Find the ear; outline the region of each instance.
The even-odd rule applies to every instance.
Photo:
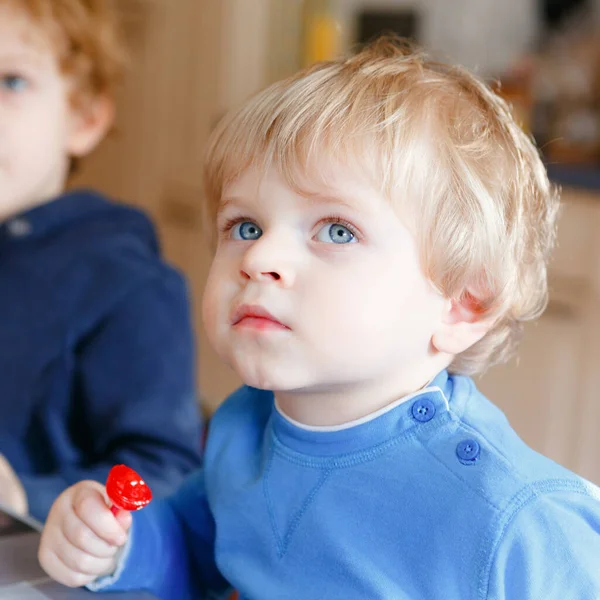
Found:
[[[114,102],[109,96],[101,95],[72,106],[70,120],[70,129],[67,144],[67,150],[70,156],[81,157],[90,153],[106,135],[114,121],[115,109]]]
[[[437,351],[451,355],[457,355],[466,350],[484,337],[487,332],[495,325],[495,318],[486,317],[482,304],[470,291],[466,291],[459,300],[447,300],[442,322],[432,337],[432,344]]]

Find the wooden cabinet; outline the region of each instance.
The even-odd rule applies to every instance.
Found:
[[[210,131],[227,108],[261,85],[260,60],[253,69],[251,62],[259,50],[243,52],[244,24],[255,30],[252,21],[258,12],[245,0],[241,2],[247,9],[241,12],[238,0],[145,0],[122,4],[127,12],[128,36],[132,52],[132,68],[118,98],[118,117],[116,133],[108,138],[93,155],[83,162],[83,168],[73,184],[94,187],[114,197],[141,207],[152,215],[158,227],[166,257],[183,271],[189,282],[198,337],[200,385],[210,412],[225,393],[238,385],[238,380],[215,356],[206,340],[201,323],[200,302],[210,261],[210,252],[204,239],[201,220],[202,182],[201,177],[203,154]]]
[[[563,194],[563,207],[559,223],[558,244],[550,269],[550,302],[547,310],[538,322],[528,325],[517,357],[507,364],[493,368],[478,381],[481,390],[506,413],[513,426],[525,441],[535,449],[595,482],[600,484],[600,443],[597,438],[600,425],[600,299],[597,274],[600,270],[600,195],[566,189]]]

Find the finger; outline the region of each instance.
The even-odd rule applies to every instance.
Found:
[[[4,456],[4,455],[0,454],[0,475],[2,478],[9,479],[11,474],[12,474],[12,468]]]
[[[130,511],[120,510],[115,516],[117,520],[124,530],[127,532],[131,526],[132,522],[132,515]]]
[[[94,578],[112,572],[116,561],[114,557],[100,558],[94,556],[71,545],[63,535],[62,539],[58,539],[58,543],[56,546],[55,554],[68,569],[74,572]]]
[[[117,550],[117,546],[108,543],[99,537],[79,518],[75,512],[69,511],[64,518],[62,528],[62,533],[71,545],[98,558],[109,558],[114,556]]]
[[[56,581],[68,587],[81,587],[93,581],[97,577],[90,575],[86,575],[72,570],[58,557],[54,551],[41,548],[38,557],[40,563],[45,572]]]
[[[101,485],[95,482],[89,482],[89,485],[79,487],[75,492],[73,500],[73,508],[76,515],[95,535],[109,544],[117,546],[121,546],[127,541],[127,533],[114,516],[108,507],[103,493],[103,489]]]

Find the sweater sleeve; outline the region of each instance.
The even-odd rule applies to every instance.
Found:
[[[76,440],[69,439],[63,454],[72,456],[71,460],[54,473],[21,476],[28,498],[31,514],[41,520],[45,518],[54,499],[68,486],[82,479],[92,479],[104,482],[109,470],[114,464],[123,463],[138,471],[151,487],[157,498],[171,493],[188,473],[200,464],[200,419],[195,391],[195,358],[192,326],[185,283],[175,271],[169,270],[138,285],[111,310],[80,344],[75,355],[73,391],[77,400],[69,417],[68,429]],[[46,416],[45,426],[54,439],[60,439],[65,426],[63,417],[59,414]]]
[[[600,498],[597,491],[590,485],[592,493],[587,494],[574,490],[557,491],[530,499],[505,526],[492,566],[487,590],[481,597],[490,600],[595,600],[600,598]]]
[[[206,496],[203,470],[197,470],[172,497],[149,505],[146,509],[134,514],[134,518],[128,545],[114,576],[101,579],[87,587],[93,591],[126,591],[144,589],[151,592],[163,600],[225,599],[230,591],[230,587],[220,574],[215,563],[215,526]]]

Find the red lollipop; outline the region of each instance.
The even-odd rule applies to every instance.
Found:
[[[107,494],[112,503],[111,511],[116,515],[119,509],[130,511],[138,510],[146,506],[152,500],[152,492],[140,475],[130,468],[124,465],[116,465],[110,471],[107,479],[106,486]]]

